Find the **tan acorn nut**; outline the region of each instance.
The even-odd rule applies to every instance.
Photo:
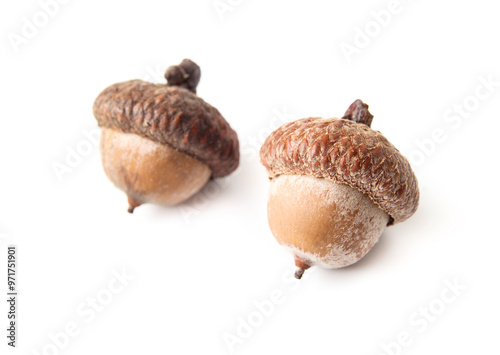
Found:
[[[104,170],[109,179],[128,196],[130,214],[138,206],[144,203],[175,204],[188,199],[203,187],[211,177],[215,178],[226,176],[235,170],[239,163],[239,145],[237,135],[218,111],[196,95],[196,87],[200,79],[200,67],[188,59],[184,59],[179,65],[169,67],[165,74],[167,84],[154,84],[139,80],[134,80],[115,84],[108,87],[96,98],[92,109],[101,129],[100,150]]]
[[[368,106],[357,99],[349,108],[343,118],[306,118],[282,125],[266,139],[260,151],[261,162],[266,167],[271,183],[268,205],[268,219],[271,230],[278,242],[292,252],[298,269],[295,275],[299,280],[306,269],[315,264],[329,268],[338,268],[350,265],[361,259],[376,243],[386,226],[406,220],[416,211],[419,199],[417,180],[407,160],[381,133],[369,128],[373,117],[368,110]]]

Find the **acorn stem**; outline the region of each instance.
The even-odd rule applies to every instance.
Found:
[[[136,202],[131,198],[128,196],[127,195],[128,201],[129,206],[127,210],[127,212],[132,214],[134,212],[135,208],[141,205],[141,204]]]
[[[164,76],[167,80],[167,86],[176,86],[184,88],[196,94],[196,88],[200,80],[201,75],[201,71],[199,66],[192,61],[188,59],[184,59],[179,65],[170,66],[166,71]]]
[[[295,263],[298,269],[296,271],[294,275],[296,279],[301,279],[305,271],[306,270],[311,267],[310,263],[307,262],[295,255],[294,257]]]
[[[369,106],[361,101],[358,99],[352,103],[347,110],[342,118],[348,120],[359,123],[364,124],[370,127],[373,119],[373,115],[368,111]]]
[[[296,279],[300,280],[302,277],[305,271],[305,269],[301,268],[300,268],[296,270],[294,275]]]

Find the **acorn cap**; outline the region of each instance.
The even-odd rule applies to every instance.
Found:
[[[369,127],[372,118],[367,109],[367,105],[358,100],[349,109],[343,118],[306,118],[283,125],[273,132],[265,141],[260,151],[261,162],[266,168],[270,178],[283,174],[294,175],[308,175],[346,184],[364,193],[392,218],[388,224],[400,222],[412,216],[418,207],[419,193],[417,180],[408,161],[380,132],[373,130]]]
[[[212,172],[212,177],[221,177],[229,174],[237,168],[239,161],[239,145],[236,133],[217,110],[196,95],[196,89],[200,76],[200,69],[194,62],[185,59],[180,65],[169,67],[165,74],[168,82],[166,85],[149,83],[141,80],[135,80],[114,84],[103,90],[94,102],[93,111],[100,127],[105,127],[139,135],[159,143],[168,145],[179,151],[189,155],[208,165]]]

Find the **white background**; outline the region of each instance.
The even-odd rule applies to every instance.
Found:
[[[6,243],[19,245],[19,354],[229,354],[231,349],[235,354],[491,354],[499,352],[499,260],[497,142],[500,105],[500,59],[498,10],[494,1],[402,1],[394,8],[389,1],[220,1],[230,8],[218,14],[212,1],[70,1],[45,11],[37,0],[3,2],[0,10],[2,63],[0,69],[2,114],[0,132],[0,237],[2,295],[6,287]],[[275,241],[267,225],[266,207],[268,180],[256,152],[266,135],[282,121],[312,116],[339,117],[357,97],[368,103],[375,117],[372,128],[380,131],[412,161],[421,189],[420,209],[409,221],[387,229],[374,249],[359,264],[340,270],[309,269],[301,282],[292,281],[293,259]],[[176,207],[140,206],[133,215],[127,214],[126,196],[108,181],[101,168],[98,147],[84,135],[97,127],[91,110],[94,98],[109,84],[136,78],[161,82],[164,69],[189,57],[200,65],[203,73],[197,94],[219,109],[239,135],[242,155],[239,172],[210,186],[188,202]],[[67,165],[68,151],[88,149],[59,180],[53,166]],[[117,292],[113,272],[134,276]],[[1,330],[7,326],[6,301],[0,307]],[[11,353],[2,330],[0,354]],[[341,48],[358,44],[355,54],[346,55]],[[270,307],[271,294],[281,294],[280,303]],[[456,294],[448,289],[451,282],[461,285]],[[60,334],[73,326],[75,337]],[[228,347],[229,334],[240,340]],[[240,324],[249,321],[258,326],[248,329]],[[97,312],[89,304],[98,295]],[[263,315],[255,302],[267,306]],[[486,88],[482,81],[497,83]],[[109,282],[116,292],[110,297]]]

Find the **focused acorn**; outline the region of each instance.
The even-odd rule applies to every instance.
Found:
[[[342,118],[307,118],[288,123],[275,130],[265,141],[260,151],[261,162],[266,167],[271,184],[267,209],[270,229],[278,242],[293,254],[297,268],[295,275],[299,280],[306,269],[314,265],[330,268],[341,268],[357,262],[373,247],[386,227],[405,220],[412,216],[418,208],[419,191],[416,177],[408,161],[381,133],[370,128],[373,117],[368,110],[368,105],[356,99]]]
[[[137,206],[146,203],[153,203],[171,205],[184,201],[196,193],[212,178],[223,177],[234,171],[239,163],[239,146],[237,134],[217,110],[196,95],[196,90],[201,74],[200,67],[190,60],[185,58],[179,65],[168,68],[165,74],[167,84],[154,84],[139,80],[135,80],[114,84],[105,89],[94,102],[93,111],[101,129],[100,150],[104,170],[109,179],[127,195],[129,204],[128,212],[132,213]]]

